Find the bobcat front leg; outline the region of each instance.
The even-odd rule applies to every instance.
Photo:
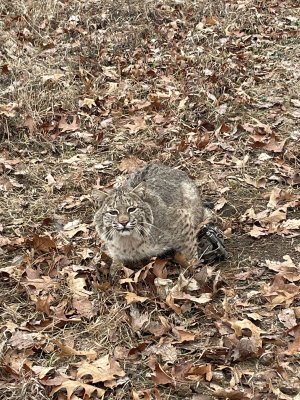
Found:
[[[192,237],[191,236],[190,240],[186,246],[180,246],[176,252],[174,258],[175,262],[176,262],[182,266],[182,267],[187,268],[193,265],[199,260],[198,253],[197,239]]]
[[[113,283],[114,282],[119,270],[123,268],[124,265],[123,264],[120,260],[116,259],[113,259],[112,263],[110,267],[109,273],[110,279]]]

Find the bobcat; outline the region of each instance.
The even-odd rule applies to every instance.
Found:
[[[128,178],[123,186],[113,189],[108,193],[102,193],[102,203],[100,209],[95,213],[94,221],[98,234],[105,243],[108,251],[115,262],[131,263],[155,256],[161,255],[171,250],[181,253],[185,260],[189,261],[198,259],[197,246],[197,234],[203,221],[209,216],[209,211],[203,207],[197,187],[185,172],[159,164],[149,164]]]

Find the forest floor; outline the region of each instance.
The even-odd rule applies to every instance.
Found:
[[[299,293],[300,269],[300,128],[300,8],[298,0],[237,0],[233,1],[187,0],[148,1],[125,0],[2,0],[0,7],[0,173],[0,297],[0,400],[70,399],[197,400],[222,399],[300,399],[300,298]],[[226,238],[225,243],[230,257],[225,261],[184,271],[168,260],[150,260],[142,270],[122,271],[114,286],[108,279],[109,258],[103,253],[92,222],[97,207],[93,194],[95,190],[108,188],[148,161],[159,161],[186,171],[199,186],[204,200],[212,203]],[[165,299],[154,283],[156,278],[171,279],[173,286]]]

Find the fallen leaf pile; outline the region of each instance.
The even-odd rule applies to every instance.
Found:
[[[0,287],[0,400],[69,400],[110,399],[127,400],[300,399],[300,290],[300,132],[299,128],[300,108],[300,9],[298,0],[241,0],[224,2],[180,0],[152,1],[109,1],[2,0],[0,7]],[[224,233],[228,259],[211,265],[198,265],[185,269],[170,258],[145,260],[144,264],[121,268],[113,284],[109,277],[111,261],[94,229],[93,218],[101,193],[121,184],[128,175],[151,160],[185,170],[200,188],[205,204],[213,209]]]

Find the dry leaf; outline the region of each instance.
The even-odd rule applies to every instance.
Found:
[[[21,350],[31,348],[35,346],[39,346],[39,341],[43,340],[43,339],[40,333],[30,333],[22,331],[16,331],[11,337],[9,340],[9,344],[13,347],[18,348],[16,349]]]
[[[50,172],[46,175],[46,179],[49,186],[54,186],[54,185],[56,182],[54,178],[51,174]]]
[[[258,155],[258,160],[263,162],[268,160],[272,159],[272,156],[268,155],[270,154],[264,153],[260,153],[259,157]]]
[[[146,297],[139,296],[132,292],[127,292],[125,297],[128,305],[129,304],[140,302],[142,303],[149,299],[150,298]]]
[[[206,381],[211,381],[213,376],[212,373],[212,365],[208,363],[208,364],[201,365],[197,366],[192,366],[187,373],[186,376],[189,380],[197,381],[199,380],[199,376],[202,377],[203,375]]]
[[[80,162],[78,161],[83,161],[85,160],[87,156],[84,154],[77,154],[67,159],[63,159],[62,162],[68,164],[74,164]]]
[[[125,158],[120,162],[119,167],[118,167],[120,171],[129,173],[133,173],[144,165],[145,165],[145,162],[135,157],[128,157],[130,158]]]
[[[91,108],[96,106],[95,100],[91,98],[84,98],[83,100],[79,100],[79,107],[82,108],[86,106],[90,109],[91,109]]]
[[[61,116],[61,118],[58,124],[58,128],[61,129],[61,132],[74,131],[80,129],[80,120],[78,116],[77,115],[73,115],[72,117],[72,121],[70,124],[67,120],[67,116]]]
[[[270,304],[271,308],[275,307],[283,304],[289,307],[297,296],[299,296],[299,290],[298,286],[292,283],[286,284],[284,278],[281,274],[277,274],[274,278],[272,284],[268,285],[264,285],[262,289],[262,294],[266,297]]]
[[[49,81],[56,82],[57,82],[66,75],[63,73],[53,73],[55,74],[43,75],[42,78],[42,82],[45,83]]]
[[[150,320],[149,315],[147,312],[143,313],[140,313],[137,308],[136,309],[133,305],[130,310],[131,324],[131,326],[134,332],[139,332],[137,331],[143,330],[146,325],[149,324]]]
[[[128,353],[129,356],[135,355],[135,354],[143,352],[149,345],[150,342],[148,341],[144,342],[142,342],[137,346],[130,349]]]
[[[290,230],[299,230],[300,228],[300,219],[289,219],[285,221],[280,225],[284,228]]]
[[[296,99],[291,99],[291,103],[296,107],[300,107],[300,100]]]
[[[79,356],[85,356],[90,360],[95,360],[97,355],[96,351],[91,349],[89,350],[77,350],[75,349],[71,346],[61,341],[57,340],[53,343],[60,349],[60,355],[69,357],[70,356],[78,355]]]
[[[142,400],[142,397],[139,396],[143,396],[143,400],[151,400],[151,397],[150,393],[147,393],[144,397],[144,392],[142,391],[136,392],[133,388],[131,393],[132,397],[132,400]]]
[[[137,392],[133,390],[132,392],[133,400],[162,400],[162,398],[158,389],[156,388],[152,388],[154,389],[150,389],[140,390]],[[141,397],[142,396],[144,397]]]
[[[251,185],[257,188],[265,188],[267,182],[266,177],[261,177],[257,180],[254,179],[249,176],[250,175],[244,174],[244,181],[250,185]]]
[[[147,278],[149,272],[152,268],[153,263],[151,262],[145,266],[144,267],[139,269],[134,275],[133,280],[133,282],[137,283],[143,281]]]
[[[31,243],[32,243],[33,248],[38,251],[39,251],[46,253],[50,251],[48,250],[54,249],[56,248],[56,244],[55,241],[48,236],[44,236],[34,235]]]
[[[210,388],[213,389],[212,395],[216,398],[232,400],[249,400],[253,399],[253,395],[252,393],[248,395],[245,391],[246,390],[236,390],[229,388],[227,389],[212,383],[210,383]]]
[[[151,392],[148,388],[148,390],[139,390],[138,392],[133,389],[131,395],[132,393],[132,400],[151,400]]]
[[[160,355],[163,361],[166,362],[173,364],[176,362],[178,356],[177,353],[177,349],[170,343],[161,343],[154,345],[148,347],[144,352],[145,355],[149,355],[152,354],[156,355]]]
[[[286,219],[287,211],[285,207],[281,207],[283,208],[278,208],[278,209],[270,213],[269,216],[265,217],[260,219],[260,222],[267,224],[277,224],[280,222],[285,220]]]
[[[60,283],[52,279],[51,277],[47,276],[43,276],[40,278],[31,278],[27,277],[23,284],[28,290],[30,293],[34,292],[39,293],[43,291],[48,292],[50,288],[51,289],[56,289],[60,287]]]
[[[179,315],[183,312],[182,311],[181,307],[174,302],[174,298],[170,292],[167,296],[166,300],[166,304],[174,311],[176,311],[174,312]]]
[[[187,95],[186,97],[181,100],[180,101],[178,105],[177,110],[179,111],[183,109],[185,109],[185,105],[189,98],[188,97]]]
[[[0,104],[0,114],[4,115],[7,117],[15,117],[17,109],[19,108],[19,105],[16,103],[10,103],[6,104]]]
[[[254,312],[250,313],[246,313],[247,317],[250,318],[255,321],[262,321],[263,319],[262,315],[261,315],[257,313]]]
[[[76,295],[80,297],[88,297],[88,296],[93,293],[87,290],[86,289],[86,281],[84,277],[80,277],[77,272],[70,271],[66,271],[68,276],[67,281],[68,286],[74,295]]]
[[[219,24],[219,21],[217,16],[204,16],[202,20],[205,25],[208,26],[214,26]]]
[[[178,338],[177,341],[173,342],[174,343],[182,343],[188,341],[194,341],[196,336],[194,332],[188,331],[182,328],[176,327],[178,328],[173,328],[172,331],[176,336]]]
[[[210,293],[203,293],[198,297],[193,296],[186,293],[184,293],[172,292],[172,296],[174,299],[181,300],[188,300],[192,302],[194,302],[198,304],[205,304],[211,301],[212,297],[212,294]]]
[[[226,198],[224,197],[220,197],[222,198],[219,198],[214,207],[215,212],[216,211],[220,211],[224,206],[227,202]]]
[[[107,77],[114,80],[116,79],[119,80],[119,76],[116,70],[116,67],[112,66],[113,67],[107,66],[102,66],[103,74]]]
[[[67,379],[60,385],[56,387],[51,391],[50,396],[52,396],[56,393],[62,390],[67,392],[67,400],[72,400],[74,392],[78,389],[83,389],[85,394],[85,397],[87,400],[91,398],[95,394],[100,397],[101,397],[105,394],[105,390],[99,388],[91,385],[89,385],[79,381]]]
[[[0,176],[0,191],[1,191],[5,192],[13,189],[14,187],[15,186],[13,181],[12,178],[8,178],[4,176]]]
[[[281,310],[278,314],[278,318],[283,325],[287,328],[290,329],[296,326],[297,322],[296,321],[296,316],[294,310],[291,308]]]
[[[299,324],[292,329],[288,332],[293,333],[293,334],[295,338],[293,342],[289,345],[287,350],[285,353],[285,354],[292,355],[299,352],[300,350],[300,326]]]
[[[239,340],[236,347],[234,348],[233,355],[233,359],[234,361],[241,360],[245,360],[252,357],[257,355],[258,351],[257,343],[253,337],[243,337],[239,339]]]
[[[147,330],[151,333],[156,337],[160,337],[170,331],[171,327],[168,321],[165,317],[161,316],[159,316],[159,320],[161,321],[150,321],[150,323],[147,327]]]
[[[32,116],[28,115],[28,117],[27,115],[24,121],[24,126],[28,128],[28,130],[31,135],[35,132],[36,128],[36,124]]]
[[[48,367],[36,366],[32,366],[32,371],[34,371],[37,375],[39,379],[43,379],[44,378],[48,375],[53,373],[54,371],[55,373],[55,368],[53,367]]]
[[[298,118],[296,119],[300,118],[300,111],[297,110],[289,112],[289,114],[295,118]]]
[[[246,221],[251,220],[255,221],[257,218],[255,211],[253,207],[252,207],[248,209],[247,209],[241,217],[240,219],[242,222]]]
[[[164,385],[166,384],[173,383],[173,378],[166,373],[163,369],[160,364],[157,363],[155,366],[154,374],[152,378],[155,384],[160,385]]]
[[[91,301],[86,297],[78,296],[74,296],[72,302],[73,307],[77,310],[77,314],[82,317],[90,319],[91,318],[95,315],[95,311],[93,308]]]
[[[173,299],[182,300],[188,300],[194,302],[198,304],[203,304],[207,303],[211,301],[212,295],[211,293],[202,293],[199,297],[193,296],[189,294],[184,292],[184,290],[187,290],[189,286],[190,282],[190,280],[185,278],[182,272],[179,276],[177,284],[170,290],[170,293]]]
[[[158,258],[157,257],[152,265],[152,271],[153,273],[156,277],[164,279],[167,278],[168,273],[167,272],[166,266],[168,262],[168,260],[166,259]]]
[[[16,376],[18,376],[22,374],[24,374],[24,372],[23,367],[33,363],[28,360],[28,356],[32,356],[33,352],[31,349],[26,349],[21,351],[13,349],[8,349],[2,357],[1,364],[3,370],[3,367],[11,373]]]
[[[295,282],[300,280],[300,276],[299,267],[296,266],[292,260],[289,255],[284,255],[283,258],[285,261],[282,262],[278,261],[274,261],[266,260],[266,266],[270,269],[274,271],[278,272],[286,279],[291,282]]]
[[[54,298],[51,294],[47,293],[48,294],[42,294],[36,298],[36,310],[39,311],[43,312],[49,316],[50,316],[51,312],[50,307],[51,303],[54,299]],[[32,297],[31,298],[32,300]]]
[[[110,381],[118,377],[124,377],[125,373],[120,367],[119,363],[115,359],[109,355],[105,355],[91,363],[86,362],[80,363],[77,373],[76,377],[81,379],[85,377],[85,381],[94,383],[101,382]]]
[[[192,292],[194,291],[198,291],[201,287],[201,285],[199,283],[199,276],[198,274],[197,279],[193,278],[190,278],[189,281],[187,288],[186,286],[186,291]],[[207,273],[207,270],[204,272]]]
[[[250,321],[246,319],[238,321],[238,320],[233,322],[229,321],[228,321],[231,326],[234,330],[237,337],[237,338],[244,337],[243,330],[250,330],[251,332],[251,337],[253,337],[257,349],[262,347],[262,341],[260,337],[262,330]]]
[[[268,201],[267,207],[272,209],[276,208],[276,207],[278,203],[279,198],[280,200],[280,195],[282,191],[282,190],[276,187],[274,188],[273,188],[270,194],[269,203]]]
[[[251,236],[255,238],[259,238],[259,237],[268,235],[269,234],[267,230],[264,228],[260,227],[256,225],[254,225],[250,231],[247,233]]]
[[[82,221],[78,220],[74,220],[64,225],[63,230],[64,228],[64,233],[67,237],[71,239],[72,238],[80,232],[86,233],[87,231],[88,233],[88,229],[86,224],[81,224],[80,222]]]
[[[128,128],[131,133],[136,133],[142,130],[143,130],[147,129],[147,125],[145,121],[144,117],[140,116],[135,116],[137,117],[132,118],[132,123],[127,123],[124,127]]]
[[[246,131],[250,133],[257,132],[261,135],[267,134],[271,135],[272,134],[272,130],[270,126],[261,122],[257,119],[256,118],[252,118],[255,123],[253,124],[243,124],[242,126]]]
[[[280,142],[278,142],[276,136],[273,134],[272,133],[270,141],[265,145],[262,147],[266,150],[271,151],[275,153],[281,153],[283,150],[287,139],[285,139]]]

